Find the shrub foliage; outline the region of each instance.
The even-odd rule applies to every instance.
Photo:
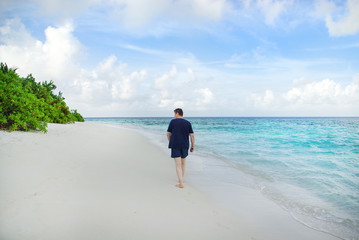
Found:
[[[0,63],[0,128],[10,130],[8,131],[18,130],[22,130],[26,131],[39,129],[44,132],[46,132],[47,123],[72,123],[76,121],[84,122],[84,118],[75,110],[70,110],[65,102],[61,91],[57,95],[53,92],[56,88],[56,87],[53,81],[36,82],[34,77],[30,74],[25,78],[22,78],[16,73],[16,69],[10,68],[4,63]]]

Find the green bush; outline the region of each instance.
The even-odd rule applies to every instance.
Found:
[[[83,122],[85,121],[81,114],[76,111],[78,110],[71,110],[71,113],[73,117],[73,121]]]
[[[40,83],[36,82],[34,77],[30,74],[25,78],[20,78],[15,69],[8,68],[6,64],[0,63],[0,128],[10,130],[8,131],[18,130],[22,130],[26,131],[39,129],[44,132],[46,132],[47,123],[61,123],[63,124],[78,121],[84,122],[83,117],[75,110],[70,111],[63,98],[61,92],[57,95],[52,92],[56,89],[56,87],[53,81]]]

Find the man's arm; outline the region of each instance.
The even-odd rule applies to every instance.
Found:
[[[194,150],[194,144],[195,142],[194,135],[192,132],[190,135],[191,145],[190,152],[193,152]]]
[[[167,132],[167,137],[168,141],[170,141],[171,133],[172,132]]]

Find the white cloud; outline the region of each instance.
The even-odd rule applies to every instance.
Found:
[[[274,25],[275,21],[279,16],[279,15],[285,11],[287,6],[291,5],[294,2],[291,0],[281,0],[283,1],[275,0],[257,0],[257,6],[261,11],[263,14],[265,18],[265,23],[268,25]]]
[[[273,103],[275,99],[272,91],[270,90],[266,90],[264,96],[259,95],[261,94],[252,93],[251,97],[252,103],[252,104],[258,108],[265,108],[269,106]]]
[[[72,35],[74,29],[72,23],[66,23],[65,25],[56,28],[52,27],[48,27],[45,31],[46,41],[42,46],[42,50],[44,54],[46,63],[47,71],[57,75],[65,71],[64,67],[70,67],[68,63],[73,63],[74,59],[73,58],[79,56],[81,51],[82,46],[78,40]]]
[[[121,46],[127,49],[133,50],[138,52],[152,55],[165,55],[166,53],[164,52],[152,49],[146,48],[141,47],[129,44],[124,44],[126,45]]]
[[[27,31],[25,27],[22,23],[20,19],[16,18],[12,19],[8,19],[6,20],[4,25],[0,27],[0,41],[4,43],[5,44],[13,46],[21,45],[25,47],[27,46],[36,45],[36,41]]]
[[[18,72],[23,75],[25,74],[32,73],[41,79],[52,80],[60,80],[62,76],[62,81],[70,77],[76,72],[78,67],[76,61],[82,53],[83,48],[79,41],[72,35],[73,29],[74,31],[71,21],[59,27],[48,27],[45,31],[46,40],[43,42],[32,37],[28,32],[20,20],[16,19],[6,20],[5,24],[0,29],[0,58],[9,65],[18,68]]]
[[[80,61],[86,50],[74,34],[74,25],[70,22],[61,25],[47,27],[44,31],[44,40],[35,39],[18,19],[6,20],[0,28],[0,60],[7,62],[9,66],[18,68],[21,76],[32,72],[38,81],[53,80],[66,97],[66,101],[71,108],[76,108],[85,116],[160,116],[170,112],[176,107],[183,107],[189,115],[279,115],[359,115],[357,104],[359,100],[359,79],[345,87],[334,80],[310,81],[307,77],[318,78],[314,71],[306,71],[309,67],[316,68],[326,60],[324,59],[307,61],[276,58],[267,58],[257,54],[257,49],[249,55],[234,55],[229,62],[232,66],[229,71],[219,68],[220,64],[207,64],[200,61],[191,53],[187,52],[166,58],[166,65],[145,69],[138,69],[123,62],[115,55],[109,55],[101,61],[96,60],[93,69],[85,68]],[[163,53],[156,50],[127,44],[127,48],[154,55]],[[285,85],[288,78],[297,79],[292,86]],[[343,74],[339,78],[345,78]]]
[[[14,11],[18,16],[19,10],[24,11],[20,8],[27,7],[27,12],[22,14],[33,14],[37,17],[44,16],[53,18],[57,20],[64,20],[73,18],[78,16],[92,6],[101,4],[102,0],[75,0],[77,1],[69,0],[9,0],[0,0],[0,12],[9,10]]]
[[[155,0],[151,1],[143,0],[115,0],[111,1],[102,1],[103,6],[105,6],[111,17],[117,22],[118,26],[124,27],[125,30],[131,33],[142,35],[146,34],[157,35],[162,35],[169,32],[176,33],[176,30],[183,28],[184,26],[192,28],[200,27],[208,22],[217,22],[222,20],[225,12],[230,8],[230,4],[225,0],[183,0],[179,1],[165,0]]]
[[[285,115],[308,116],[359,116],[359,81],[355,80],[350,84],[344,87],[340,84],[330,79],[325,79],[321,81],[315,81],[294,87],[283,93],[274,94],[272,90],[266,90],[265,95],[257,94],[252,94],[248,102],[248,106],[252,105],[258,109],[262,109],[267,112]]]
[[[175,66],[173,66],[169,73],[164,74],[153,81],[153,87],[154,89],[159,91],[161,95],[153,94],[152,99],[156,102],[158,102],[158,106],[161,108],[165,108],[171,106],[175,100],[172,98],[171,89],[169,88],[171,79],[175,78],[177,74],[177,70]]]
[[[197,89],[196,91],[198,94],[199,95],[195,104],[200,107],[205,106],[210,103],[212,102],[214,96],[213,95],[212,91],[208,88]]]
[[[316,15],[325,19],[326,25],[331,36],[338,36],[351,35],[355,34],[359,32],[359,1],[355,0],[347,0],[344,8],[337,6],[334,2],[326,0],[321,0],[316,2]]]
[[[192,69],[187,69],[187,71],[179,72],[174,65],[170,71],[157,78],[153,82],[153,87],[154,91],[152,97],[152,101],[160,108],[187,107],[193,110],[199,110],[203,111],[207,109],[213,101],[214,95],[209,87],[201,88],[201,85],[196,84],[197,80],[196,76]]]
[[[173,33],[177,31],[173,29],[181,29],[185,27],[183,26],[197,28],[203,26],[208,22],[221,21],[231,4],[226,0],[183,0],[179,1],[167,0],[101,0],[80,0],[76,1],[68,0],[31,0],[27,1],[23,0],[4,0],[0,2],[1,7],[0,12],[5,10],[22,11],[25,6],[29,6],[32,9],[26,13],[29,17],[36,16],[50,16],[57,23],[69,19],[75,19],[81,17],[82,24],[87,21],[91,24],[95,24],[99,26],[111,26],[128,32],[140,35],[150,34],[153,35],[159,35],[170,32]],[[94,16],[96,16],[96,22],[92,21]]]
[[[315,2],[315,11],[312,13],[318,18],[324,18],[324,19],[328,16],[334,11],[335,11],[336,7],[335,3],[327,0],[318,0],[316,1]]]
[[[84,48],[73,34],[74,29],[71,23],[56,27],[47,27],[45,31],[46,40],[42,41],[33,38],[19,20],[12,20],[7,22],[0,29],[1,36],[0,55],[1,61],[5,62],[11,67],[17,67],[20,75],[33,74],[37,81],[54,80],[59,90],[63,92],[69,106],[77,109],[86,116],[96,116],[100,115],[111,116],[117,116],[127,114],[139,114],[151,108],[152,113],[158,114],[158,110],[171,108],[179,106],[184,107],[199,106],[202,111],[210,104],[214,96],[209,87],[204,88],[200,85],[195,72],[192,68],[185,67],[183,71],[178,71],[175,64],[168,72],[161,70],[162,74],[156,77],[158,69],[154,73],[150,73],[145,69],[134,71],[130,71],[126,63],[120,62],[114,54],[99,62],[94,69],[86,69],[82,67],[79,55],[83,54]]]
[[[348,0],[347,5],[347,9],[348,13],[339,20],[337,21],[333,21],[332,17],[328,17],[326,21],[329,31],[332,36],[336,36],[349,35],[358,33],[359,29],[359,1],[355,0]]]
[[[222,16],[226,9],[230,5],[224,0],[190,0],[186,3],[193,9],[192,11],[194,16],[198,16],[199,18],[211,20],[221,20]]]
[[[57,27],[47,27],[45,31],[46,40],[43,42],[36,39],[31,36],[20,21],[15,19],[6,21],[5,25],[0,27],[0,58],[2,62],[6,62],[9,66],[18,68],[18,72],[22,77],[32,72],[37,81],[53,80],[57,86],[59,91],[63,92],[67,102],[70,107],[83,106],[85,112],[91,112],[91,107],[96,105],[106,107],[119,100],[127,102],[132,100],[136,97],[140,97],[141,84],[147,79],[147,72],[144,70],[128,72],[126,64],[119,62],[115,56],[111,56],[99,63],[96,68],[92,70],[88,70],[81,68],[80,57],[83,53],[84,49],[80,42],[74,37],[72,33],[74,29],[72,24],[70,23]]]
[[[77,1],[69,0],[50,0],[52,1],[44,0],[31,0],[29,1],[39,6],[38,12],[36,13],[43,15],[49,15],[54,16],[54,15],[63,19],[71,18],[76,16],[87,9],[89,7],[94,4],[98,4],[102,1],[100,0],[75,0]]]
[[[130,28],[141,28],[150,24],[164,13],[169,6],[169,0],[156,0],[152,1],[140,0],[115,0],[107,3],[103,0],[103,4],[107,4],[112,5],[113,11],[113,15],[116,19],[120,19],[122,23],[126,26]]]
[[[83,69],[79,75],[75,76],[74,81],[69,90],[70,98],[79,102],[87,103],[90,108],[91,105],[104,106],[111,105],[113,102],[120,101],[124,102],[135,101],[141,96],[140,90],[143,83],[147,78],[147,74],[146,70],[130,72],[127,71],[127,65],[118,61],[117,57],[113,56],[109,56],[108,58],[98,64],[98,65],[94,70],[90,71]]]
[[[165,90],[169,84],[170,83],[170,79],[175,77],[177,74],[177,70],[175,66],[172,66],[172,68],[168,74],[165,74],[161,76],[160,77],[155,79],[153,84],[155,89],[160,90]],[[165,97],[166,97],[170,94],[165,94],[164,98]]]
[[[284,95],[284,99],[291,103],[296,104],[319,104],[317,105],[326,104],[330,104],[335,103],[339,96],[345,92],[341,88],[340,84],[334,82],[333,80],[326,79],[319,82],[315,82],[307,84],[302,87],[296,87],[291,89]]]

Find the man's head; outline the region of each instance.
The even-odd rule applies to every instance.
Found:
[[[175,116],[177,114],[181,117],[183,117],[183,110],[180,108],[178,108],[174,110]]]

